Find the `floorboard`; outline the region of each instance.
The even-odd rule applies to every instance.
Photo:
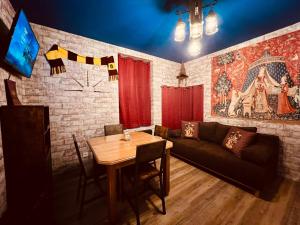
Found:
[[[150,194],[146,194],[145,199],[141,203],[141,223],[147,225],[258,225],[300,225],[300,184],[296,182],[285,180],[278,181],[276,191],[270,190],[273,195],[270,200],[266,200],[256,197],[252,194],[238,187],[228,183],[188,164],[171,156],[171,189],[170,194],[166,199],[167,215],[162,215],[155,208],[161,208],[161,200],[155,196]],[[85,206],[83,215],[81,219],[78,218],[79,204],[76,200],[76,190],[78,179],[78,171],[73,170],[55,176],[54,181],[54,217],[56,225],[95,225],[108,224],[106,202],[105,198],[99,199]],[[119,206],[119,224],[135,224],[135,217],[129,205],[126,201],[120,201]],[[87,191],[89,195],[97,195],[98,188],[90,186]]]

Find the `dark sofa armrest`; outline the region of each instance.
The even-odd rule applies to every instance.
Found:
[[[168,132],[168,137],[171,138],[177,138],[181,137],[181,129],[169,129]]]
[[[278,160],[279,148],[279,140],[278,136],[263,134],[257,134],[257,137],[255,142],[244,149],[241,153],[241,158],[259,165],[264,165],[269,163],[272,159],[277,161]]]

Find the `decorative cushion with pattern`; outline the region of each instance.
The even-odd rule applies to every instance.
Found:
[[[246,131],[253,132],[257,132],[257,128],[255,127],[244,127],[234,126],[226,125],[218,123],[217,122],[215,133],[215,139],[213,141],[218,144],[222,145],[223,141],[226,136],[228,132],[231,127],[234,127],[242,129]]]
[[[223,146],[226,148],[238,157],[240,158],[241,156],[241,151],[246,147],[252,142],[256,135],[256,133],[254,132],[245,131],[245,130],[235,127],[231,127],[233,128],[230,128],[223,142]]]
[[[182,121],[182,133],[181,131],[182,137],[188,138],[192,138],[197,139],[199,138],[198,133],[199,135],[199,122],[186,121]]]

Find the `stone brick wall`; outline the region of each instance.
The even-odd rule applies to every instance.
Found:
[[[4,164],[2,146],[2,139],[0,138],[0,217],[6,208],[6,186],[5,181]],[[13,8],[8,0],[0,0],[0,18],[8,28],[10,28],[15,12]],[[6,100],[3,80],[8,78],[9,74],[9,73],[0,67],[0,106],[6,104]],[[17,82],[17,87],[18,87],[17,91],[19,95],[23,93],[22,92],[21,79],[16,77],[12,77],[12,81],[13,80]],[[0,131],[0,136],[1,138],[1,129]]]
[[[35,24],[31,24],[36,35],[41,47],[30,79],[12,76],[11,79],[16,81],[18,89],[17,91],[22,104],[45,105],[50,106],[51,133],[53,169],[64,168],[77,162],[74,146],[71,137],[72,132],[78,135],[79,143],[83,152],[89,152],[84,139],[94,136],[100,136],[104,134],[103,127],[106,124],[110,124],[119,123],[119,114],[118,81],[109,82],[107,70],[105,66],[94,66],[81,64],[65,60],[67,72],[59,75],[50,76],[50,68],[44,56],[47,50],[54,44],[58,44],[65,48],[84,55],[99,56],[113,55],[117,65],[118,53],[131,56],[151,62],[152,109],[152,124],[161,124],[161,85],[175,85],[177,81],[175,78],[180,69],[180,64],[143,53],[120,47],[86,38],[76,35],[54,29]],[[0,140],[0,216],[6,208],[6,199],[4,166],[1,139]],[[9,1],[10,0],[0,0],[0,16],[8,28],[10,28],[15,13]],[[0,105],[5,105],[6,101],[3,80],[9,76],[9,73],[0,68]],[[84,86],[83,88],[74,81],[72,77],[76,78]],[[92,86],[101,81],[94,89]]]
[[[216,121],[225,124],[244,126],[256,126],[260,133],[274,134],[279,136],[281,141],[280,173],[286,177],[298,181],[300,180],[300,122],[280,122],[262,121],[234,119],[230,118],[212,117],[211,114],[211,58],[217,55],[245,47],[265,40],[298,30],[300,29],[300,23],[298,23],[293,25],[245,42],[200,58],[185,63],[186,71],[189,76],[188,81],[188,85],[204,84],[204,121]]]
[[[77,162],[71,135],[73,132],[79,136],[81,146],[83,151],[88,151],[82,138],[88,138],[94,136],[100,136],[104,134],[103,127],[106,124],[110,124],[119,123],[119,112],[118,81],[109,82],[107,70],[105,66],[100,66],[87,65],[65,60],[64,61],[67,72],[59,75],[50,76],[50,68],[44,56],[44,55],[53,44],[57,44],[67,49],[83,55],[94,56],[100,56],[113,55],[117,64],[118,53],[132,56],[146,60],[151,61],[152,93],[152,124],[161,124],[161,85],[172,85],[177,80],[173,79],[179,72],[180,64],[149,55],[97,41],[61,31],[43,26],[32,24],[33,29],[36,35],[41,47],[32,75],[31,79],[25,79],[22,83],[24,92],[23,101],[24,104],[42,104],[50,106],[51,136],[52,148],[53,168],[56,169]],[[84,87],[83,88],[74,81],[72,77],[76,78]],[[94,89],[92,86],[101,81]],[[82,92],[73,90],[83,90]]]

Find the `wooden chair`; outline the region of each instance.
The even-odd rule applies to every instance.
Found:
[[[167,139],[168,137],[168,128],[163,126],[157,125],[155,125],[154,134],[155,136],[159,136],[163,138],[163,139]]]
[[[118,134],[122,134],[123,132],[123,125],[121,124],[115,124],[113,125],[106,125],[104,126],[104,130],[105,136],[113,135]]]
[[[152,129],[147,129],[145,130],[141,130],[141,132],[144,132],[149,134],[152,135],[153,131],[152,133]]]
[[[83,209],[84,204],[87,203],[91,202],[96,199],[103,196],[103,192],[99,181],[106,178],[105,168],[103,167],[95,166],[95,162],[93,162],[93,160],[88,161],[84,161],[82,160],[78,144],[75,136],[74,134],[72,135],[76,151],[80,166],[80,174],[77,191],[77,200],[79,199],[80,195],[81,194],[80,206],[79,217],[81,217]],[[102,194],[86,200],[85,197],[86,188],[87,184],[91,184],[89,183],[93,183],[96,184],[98,188],[99,187]],[[82,189],[82,193],[81,193],[81,189]],[[82,181],[83,178],[83,183]]]
[[[137,146],[136,153],[136,161],[134,165],[129,167],[125,168],[125,173],[131,182],[133,186],[133,194],[134,202],[131,201],[131,196],[127,193],[126,193],[128,200],[134,211],[136,216],[137,224],[139,225],[140,223],[139,206],[138,202],[139,198],[138,190],[138,186],[141,182],[148,184],[148,187],[161,199],[162,203],[162,214],[166,215],[165,198],[163,178],[165,172],[164,167],[166,160],[166,139],[158,142]],[[151,186],[150,182],[154,177],[159,177],[159,190],[157,190]],[[153,161],[157,159],[161,159],[160,169],[158,169],[151,164],[152,160]]]

